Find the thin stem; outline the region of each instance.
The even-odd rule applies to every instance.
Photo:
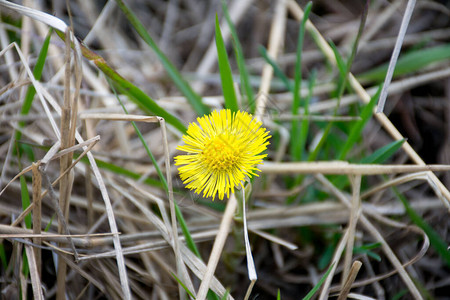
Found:
[[[226,239],[228,235],[232,220],[237,207],[237,200],[234,194],[231,194],[226,207],[213,247],[208,263],[207,268],[197,294],[197,300],[204,300],[206,296],[213,276],[223,249]]]

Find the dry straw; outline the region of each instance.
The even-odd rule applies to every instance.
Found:
[[[214,116],[199,118],[201,126],[191,125],[184,138],[185,144],[177,148],[185,153],[174,158],[187,187],[207,197],[228,198],[224,214],[193,202],[183,207],[183,213],[196,217],[188,219],[187,225],[195,242],[215,241],[207,264],[186,246],[184,236],[179,235],[174,203],[184,195],[173,195],[171,178],[176,170],[170,166],[170,159],[174,154],[181,134],[166,130],[164,119],[158,117],[118,114],[108,87],[89,66],[82,69],[79,46],[64,22],[53,16],[6,1],[0,0],[0,5],[44,23],[66,33],[65,68],[59,51],[52,52],[50,64],[60,71],[45,85],[35,79],[26,59],[29,55],[25,38],[23,51],[13,42],[0,52],[9,66],[15,63],[11,51],[17,53],[25,71],[26,79],[9,84],[0,90],[0,97],[7,97],[16,88],[31,83],[36,89],[40,113],[32,116],[7,115],[1,123],[48,119],[46,136],[51,138],[52,144],[42,159],[22,169],[0,192],[1,197],[6,189],[19,189],[18,177],[32,173],[33,202],[26,210],[17,210],[0,203],[0,209],[18,217],[9,225],[0,225],[0,238],[11,239],[23,245],[28,257],[31,285],[35,299],[43,299],[41,276],[41,249],[58,252],[60,265],[68,265],[67,279],[72,279],[76,273],[88,281],[80,296],[92,285],[111,297],[131,299],[131,290],[138,295],[146,295],[140,285],[144,283],[154,287],[154,298],[169,300],[173,292],[166,286],[177,287],[181,299],[186,297],[184,288],[198,299],[204,299],[210,289],[222,298],[228,292],[215,275],[238,206],[242,203],[246,253],[251,283],[245,297],[249,298],[257,276],[248,239],[247,230],[271,242],[275,264],[281,269],[286,266],[280,246],[292,251],[298,247],[295,243],[262,230],[329,224],[342,225],[343,233],[332,258],[333,267],[320,293],[320,299],[326,299],[333,292],[341,299],[348,297],[367,297],[350,292],[351,288],[372,284],[377,287],[378,281],[398,273],[413,297],[420,299],[420,294],[407,268],[425,254],[429,245],[428,237],[420,230],[393,220],[392,216],[404,215],[406,209],[398,203],[361,203],[362,199],[383,195],[388,187],[426,181],[448,209],[450,194],[433,172],[450,170],[448,165],[426,165],[408,143],[403,143],[403,149],[416,165],[363,165],[337,161],[302,163],[283,163],[290,137],[287,128],[266,116],[270,99],[284,107],[292,100],[292,93],[269,95],[273,77],[273,68],[267,64],[263,65],[255,117],[249,122],[247,113],[239,112],[239,125],[229,125],[232,113],[227,111],[216,112]],[[147,160],[133,155],[137,148],[129,139],[128,122],[156,123],[161,126],[158,131],[151,129],[147,139],[153,144],[156,132],[162,141],[159,162],[164,163],[169,194],[143,183],[156,172]],[[373,21],[361,41],[361,49],[391,46],[396,43],[388,73],[392,73],[401,43],[413,44],[423,40],[425,33],[403,37],[414,1],[409,1],[401,31],[397,38],[367,43],[395,12],[402,2],[395,1],[381,10],[381,17]],[[358,281],[359,261],[351,263],[360,228],[374,241],[379,241],[384,255],[391,263],[393,269],[380,275],[371,270],[371,263],[364,255],[361,260],[370,278]],[[288,12],[300,21],[304,13],[294,0],[276,1],[269,37],[268,52],[273,59],[280,58],[286,32]],[[380,225],[419,234],[423,243],[413,259],[395,253],[383,235],[384,227],[374,225]],[[389,84],[391,76],[387,76],[383,92],[394,95],[421,84],[448,77],[450,73],[448,69],[434,70]],[[112,121],[123,155],[93,152],[99,144],[94,125]],[[327,190],[331,198],[322,202],[288,206],[275,201],[298,194],[314,182]],[[132,169],[146,174],[137,180],[99,170],[93,154],[123,160]],[[53,200],[63,199],[58,215],[61,225],[59,233],[48,233],[40,231],[41,225],[51,222],[49,216],[42,212],[41,200],[50,192]],[[258,174],[259,170],[267,177],[268,189],[263,192],[255,189],[253,196],[260,201],[247,213],[245,209],[245,188],[249,177]],[[376,89],[364,89],[351,73],[348,82],[356,94],[343,97],[340,103],[346,105],[359,101],[368,102]],[[70,230],[79,229],[73,220],[67,218],[69,205],[88,211],[88,234],[70,234]],[[97,187],[104,202],[95,201],[95,192],[84,198],[72,192],[73,175],[84,171],[87,189]],[[364,193],[360,192],[362,175],[396,174],[408,173],[379,184]],[[275,121],[298,120],[345,122],[356,120],[349,116],[311,116],[279,115]],[[283,190],[272,180],[278,175],[292,175],[309,174],[301,185],[291,190]],[[92,42],[114,10],[115,2],[109,1],[84,42]],[[335,64],[335,55],[318,30],[308,20],[307,27],[329,62]],[[280,136],[277,151],[271,155],[272,162],[259,165],[265,157],[268,134],[259,122]],[[334,185],[324,174],[345,174],[351,178],[352,195],[348,195]],[[212,43],[198,65],[198,73],[208,73],[215,64],[215,47]],[[97,98],[106,107],[78,113],[78,96]],[[258,8],[250,0],[232,2],[231,17],[238,23],[249,7]],[[184,111],[187,106],[185,98],[176,96],[160,99],[159,103],[169,110]],[[398,140],[404,138],[382,112],[374,116],[391,136]],[[410,200],[414,209],[434,209],[442,206],[438,199]],[[335,99],[311,104],[310,113],[328,111],[337,105]],[[13,147],[11,142],[2,171],[1,180],[10,172]],[[48,180],[50,164],[57,159],[62,161],[56,180]],[[329,94],[335,87],[331,84],[318,85],[313,95]],[[223,96],[204,97],[204,103],[221,108]],[[16,227],[33,211],[33,230]],[[45,138],[24,129],[23,136],[41,145]],[[66,286],[59,282],[59,289],[54,288],[44,296],[57,295],[62,300]],[[83,139],[77,131],[77,120],[82,120],[89,138]],[[104,281],[86,271],[88,265],[105,274]],[[251,157],[241,157],[242,149],[248,149],[256,141],[257,146],[251,152]],[[248,134],[238,138],[226,131],[229,127]],[[103,222],[109,222],[109,233],[89,234],[103,228]],[[170,26],[164,26],[162,44],[168,41]],[[62,108],[53,92],[65,92]],[[20,108],[9,104],[0,108],[1,113]],[[10,68],[10,77],[16,79],[21,76],[16,68]],[[332,285],[336,272],[342,270],[340,283]],[[90,88],[80,89],[81,73]],[[201,281],[198,294],[191,273]],[[222,25],[225,41],[229,40],[228,27]],[[244,200],[236,199],[236,190],[241,188]],[[173,7],[165,22],[174,22]],[[305,58],[321,59],[322,55],[316,52]],[[438,38],[448,38],[448,32],[436,32]],[[87,156],[91,167],[78,163]],[[82,7],[93,7],[89,1],[79,1]],[[226,168],[243,158],[238,168]],[[118,230],[115,218],[120,218],[122,235]],[[61,184],[61,195],[51,189]],[[26,31],[31,25],[24,22],[21,30]],[[174,273],[185,287],[173,280]],[[119,58],[123,55],[113,52],[110,57]],[[110,43],[110,39],[100,38],[99,42]],[[166,93],[167,85],[156,93]],[[197,86],[201,91],[206,85],[202,83]],[[61,87],[54,85],[59,81],[65,84]],[[76,160],[72,158],[73,153],[80,154]],[[74,42],[74,50],[69,46],[70,41]],[[132,255],[133,259],[125,259],[125,255]],[[125,105],[134,110],[136,105]],[[316,281],[312,274],[308,280]],[[72,257],[79,258],[75,264]],[[255,135],[253,140],[246,137]]]

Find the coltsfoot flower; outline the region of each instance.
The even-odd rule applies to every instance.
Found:
[[[246,112],[232,112],[228,109],[215,111],[208,115],[197,118],[197,123],[191,123],[183,137],[184,144],[176,148],[187,153],[174,158],[182,180],[186,187],[200,194],[203,190],[203,197],[210,197],[215,198],[216,193],[221,201],[226,193],[229,198],[229,192],[233,193],[236,186],[242,185],[244,180],[253,176],[259,176],[254,171],[260,171],[257,167],[268,154],[262,154],[268,146],[269,133],[265,128],[261,127],[262,123],[252,118],[252,115]]]

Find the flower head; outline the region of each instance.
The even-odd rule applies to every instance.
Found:
[[[262,162],[267,155],[261,153],[265,151],[268,145],[269,133],[265,128],[261,127],[262,123],[256,120],[247,112],[231,112],[228,108],[220,111],[214,111],[209,115],[197,118],[198,123],[191,123],[183,137],[184,145],[176,147],[187,154],[175,157],[175,165],[179,166],[180,177],[187,187],[199,194],[203,190],[203,196],[215,198],[217,193],[221,201],[224,197],[225,193],[229,196],[242,181],[253,176],[258,176],[255,171],[259,171],[256,166]]]

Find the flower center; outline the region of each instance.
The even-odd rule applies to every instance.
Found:
[[[229,170],[232,166],[236,164],[240,157],[240,150],[234,145],[234,138],[229,136],[223,135],[219,135],[212,140],[205,147],[202,153],[203,160],[211,170],[222,171]]]

